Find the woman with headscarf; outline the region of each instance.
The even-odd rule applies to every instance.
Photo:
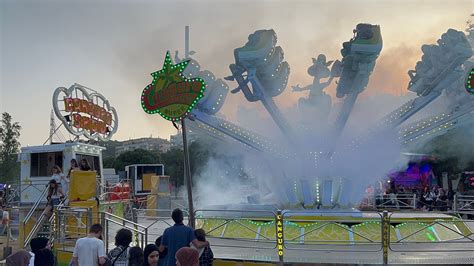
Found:
[[[157,266],[159,258],[159,256],[158,247],[154,244],[149,244],[145,247],[144,252],[144,261],[143,266]]]
[[[199,266],[199,253],[196,249],[188,247],[184,247],[180,249],[179,249],[176,254],[176,261],[177,266]]]
[[[6,266],[28,266],[31,256],[29,252],[25,250],[21,249],[6,258]]]

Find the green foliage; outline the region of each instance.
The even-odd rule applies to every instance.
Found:
[[[193,181],[196,181],[196,176],[201,172],[203,168],[206,164],[211,156],[214,155],[213,147],[212,143],[207,142],[198,140],[191,143],[189,146],[190,165],[191,171],[193,177]]]
[[[135,149],[137,150],[129,151],[125,152],[121,154],[115,159],[113,163],[113,167],[118,171],[123,171],[127,165],[138,164],[154,164],[159,163],[159,156],[153,152],[141,149]],[[110,160],[106,163],[111,164],[112,164]]]
[[[173,187],[179,187],[184,185],[184,154],[182,148],[172,148],[166,152],[162,153],[158,151],[148,151],[140,149],[125,152],[116,157],[105,157],[103,162],[104,168],[114,168],[118,171],[124,171],[125,166],[133,164],[151,164],[162,163],[165,167],[165,175],[169,175]],[[200,137],[189,144],[190,166],[194,184],[201,178],[207,178],[200,175],[211,158],[219,159],[219,163],[222,163],[224,169],[231,169],[232,173],[228,172],[224,174],[234,176],[243,179],[249,178],[241,166],[242,158],[238,156],[227,155],[227,152],[219,153],[216,148],[221,145],[217,140],[206,137]],[[107,146],[107,144],[101,146]]]
[[[121,145],[121,142],[119,141],[114,140],[111,140],[107,141],[92,141],[92,145],[93,144],[107,148],[105,149],[107,150],[103,151],[102,155],[105,162],[105,158],[115,157],[115,153],[116,149],[117,146]]]
[[[170,176],[173,186],[182,186],[184,183],[184,158],[182,149],[173,148],[165,153],[161,154],[161,161],[165,166],[165,174]]]
[[[114,157],[104,157],[103,162],[103,167],[106,168],[115,168],[115,164],[116,158]]]
[[[244,182],[249,181],[248,176],[242,165],[243,161],[243,157],[233,152],[228,152],[231,147],[227,148],[225,143],[223,143],[218,140],[204,136],[201,136],[189,145],[191,168],[193,183],[195,184],[200,181],[205,181],[207,179],[213,180],[213,182],[222,182],[222,186],[228,186],[228,177],[234,178],[240,182]],[[218,174],[221,176],[208,176],[203,174],[203,172],[206,168],[210,159],[216,160],[219,165],[219,169],[217,172],[213,171],[213,174]],[[216,148],[220,146],[220,149]]]
[[[20,133],[21,127],[18,122],[12,122],[12,118],[11,115],[5,112],[6,113],[2,113],[0,131],[0,179],[3,182],[8,182],[17,181],[20,173],[20,165],[17,161],[17,156],[15,155],[19,152],[20,144],[18,138],[20,137]]]

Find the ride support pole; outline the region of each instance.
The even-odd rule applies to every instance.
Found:
[[[187,189],[188,199],[188,222],[190,227],[195,228],[194,209],[193,205],[192,186],[192,176],[190,166],[189,152],[187,142],[187,138],[185,122],[186,117],[181,120],[182,126],[183,147],[184,157],[184,166],[185,180]]]
[[[382,214],[382,236],[382,247],[383,261],[383,265],[388,265],[388,255],[390,236],[390,224],[389,220],[388,211],[384,210]]]

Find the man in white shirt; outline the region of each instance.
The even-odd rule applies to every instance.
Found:
[[[99,224],[93,224],[90,229],[88,236],[83,238],[78,239],[74,248],[72,261],[74,266],[97,266],[106,262],[105,258],[106,258],[104,243],[100,238],[103,230],[102,226]]]

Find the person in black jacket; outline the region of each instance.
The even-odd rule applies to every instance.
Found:
[[[49,266],[54,266],[55,264],[55,260],[54,255],[51,250],[51,246],[49,244],[49,239],[45,237],[35,237],[37,238],[33,238],[30,242],[31,251],[34,255],[34,265]]]

